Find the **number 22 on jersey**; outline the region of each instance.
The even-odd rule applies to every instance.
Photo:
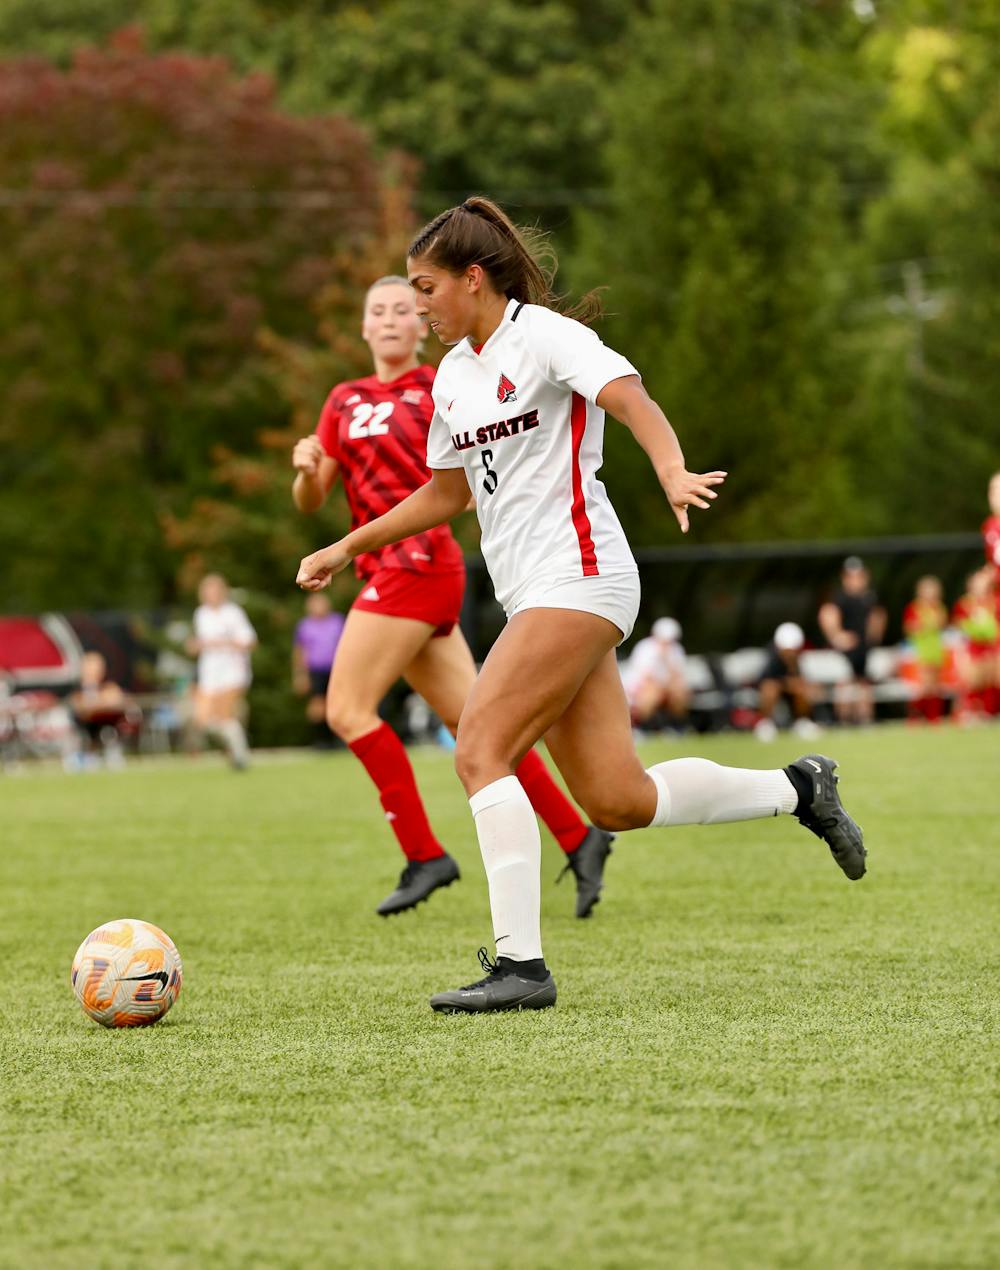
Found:
[[[348,438],[355,439],[387,434],[390,430],[385,421],[390,417],[393,412],[395,403],[382,401],[376,405],[366,401],[355,406],[348,427]]]

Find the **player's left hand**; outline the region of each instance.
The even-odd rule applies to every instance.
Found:
[[[669,503],[682,531],[687,534],[689,528],[688,507],[693,506],[707,510],[718,495],[712,487],[723,483],[727,475],[726,471],[715,471],[701,474],[691,473],[681,468],[676,468],[661,477],[661,483]]]
[[[347,567],[353,557],[344,547],[342,542],[337,542],[302,559],[296,579],[297,584],[302,588],[309,591],[318,591],[328,586],[333,576]]]

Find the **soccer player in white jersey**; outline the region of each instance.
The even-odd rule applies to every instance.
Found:
[[[197,655],[197,684],[194,703],[194,722],[203,732],[217,736],[223,745],[234,769],[243,771],[249,764],[249,750],[242,720],[245,696],[251,681],[250,655],[257,642],[257,636],[244,609],[230,599],[226,581],[217,573],[204,576],[199,586],[199,605],[194,614],[193,633],[187,643],[188,651]]]
[[[556,1002],[556,984],[543,958],[540,931],[540,834],[528,800],[512,772],[521,755],[543,736],[574,797],[594,823],[610,830],[728,822],[791,814],[828,844],[838,865],[851,880],[866,872],[862,831],[840,805],[833,759],[811,754],[775,771],[727,768],[697,757],[669,760],[644,770],[635,749],[614,649],[631,631],[639,603],[639,575],[621,527],[600,480],[605,410],[626,426],[646,453],[682,532],[688,532],[689,507],[708,509],[727,474],[688,472],[676,435],[629,362],[578,321],[554,311],[550,280],[532,253],[532,244],[493,202],[477,196],[436,216],[418,235],[408,251],[408,275],[417,295],[417,309],[450,350],[437,372],[428,453],[432,479],[391,511],[301,561],[297,582],[307,590],[320,589],[358,554],[446,521],[461,512],[472,489],[482,529],[482,550],[508,621],[488,656],[460,718],[455,759],[473,813],[488,880],[497,957],[479,951],[485,977],[472,985],[432,996],[431,1007],[449,1013],[548,1007]]]

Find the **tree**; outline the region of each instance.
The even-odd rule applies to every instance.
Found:
[[[872,37],[868,54],[888,85],[884,106],[876,121],[893,158],[885,191],[868,212],[868,236],[894,283],[893,322],[897,376],[905,398],[907,426],[902,462],[886,474],[900,529],[913,530],[971,528],[984,516],[986,482],[1000,459],[1000,270],[1000,151],[1000,16],[989,0],[969,0],[961,5],[909,4]]]
[[[263,71],[275,82],[283,107],[304,114],[345,113],[367,126],[380,150],[404,149],[421,157],[421,211],[426,217],[475,190],[518,201],[526,213],[557,226],[567,222],[569,209],[581,198],[600,198],[595,188],[607,123],[602,87],[613,48],[640,5],[623,5],[607,0],[497,0],[485,6],[477,0],[393,0],[377,5],[321,0],[291,0],[286,5],[259,0],[158,0],[137,10],[122,0],[0,0],[0,51],[42,53],[64,60],[81,44],[103,39],[127,21],[140,20],[151,50],[183,49],[222,55],[241,72]]]
[[[295,119],[275,109],[272,86],[261,77],[235,78],[222,61],[177,54],[148,55],[135,35],[126,32],[109,49],[80,51],[65,71],[36,58],[0,63],[0,159],[6,196],[0,211],[0,394],[5,402],[0,428],[6,470],[0,524],[0,548],[7,563],[5,603],[14,607],[152,605],[175,596],[178,542],[164,539],[163,529],[212,491],[212,447],[244,449],[259,430],[286,426],[286,408],[256,337],[265,325],[289,336],[312,329],[314,296],[338,277],[334,258],[361,252],[378,232],[390,173],[376,162],[364,132],[342,118]],[[257,563],[247,555],[233,562],[233,582],[258,582]],[[399,197],[406,203],[407,176],[398,169]],[[217,506],[220,520],[239,513]]]
[[[731,473],[720,503],[696,522],[699,538],[826,536],[881,528],[878,485],[862,465],[870,434],[881,426],[862,387],[871,380],[860,300],[865,281],[863,256],[852,247],[841,175],[859,153],[838,154],[837,130],[851,106],[840,102],[831,120],[816,71],[826,57],[841,59],[846,42],[798,21],[796,6],[695,0],[659,0],[621,52],[630,74],[615,84],[607,165],[613,200],[611,210],[581,215],[582,247],[574,266],[577,282],[609,282],[607,338],[636,361],[650,388],[676,422],[691,463],[698,469],[723,468]],[[635,543],[659,544],[670,529],[659,490],[632,441],[611,428],[608,469]],[[826,14],[827,24],[845,21],[840,10]]]

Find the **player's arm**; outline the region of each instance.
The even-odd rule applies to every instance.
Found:
[[[433,470],[430,480],[385,514],[354,530],[341,540],[302,559],[296,582],[306,590],[320,590],[328,584],[333,575],[344,569],[356,556],[402,540],[435,527],[452,519],[466,508],[470,492],[464,467]]]
[[[857,639],[852,632],[846,631],[843,626],[841,610],[834,602],[827,602],[821,605],[818,614],[818,620],[820,628],[831,647],[844,651],[851,649],[857,644]]]
[[[597,395],[596,404],[625,425],[648,456],[682,531],[686,533],[689,527],[688,506],[708,509],[717,494],[712,487],[721,484],[726,478],[727,472],[691,473],[686,468],[683,453],[676,434],[660,408],[648,394],[637,374],[611,380]]]
[[[292,497],[298,510],[306,514],[312,514],[322,506],[339,473],[339,463],[326,453],[316,433],[297,441],[292,451],[292,465],[296,473],[292,488]]]

